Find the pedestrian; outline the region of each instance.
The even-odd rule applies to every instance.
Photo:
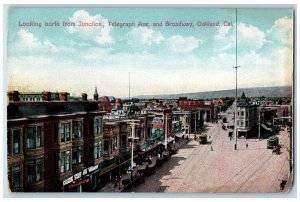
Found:
[[[211,151],[213,151],[213,146],[211,146]]]
[[[246,143],[246,150],[248,147],[248,143]]]
[[[114,182],[114,187],[117,187],[118,183],[118,177],[116,175]]]

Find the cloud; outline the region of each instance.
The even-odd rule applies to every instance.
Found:
[[[261,49],[266,42],[265,36],[266,37],[265,33],[255,26],[249,25],[247,25],[243,23],[239,23],[237,28],[238,32],[237,33],[238,47],[239,51],[250,51],[257,50]],[[231,27],[229,27],[221,26],[218,30],[218,31],[214,38],[215,38],[216,44],[216,49],[221,51],[226,50],[233,48],[235,48],[236,39],[235,26]]]
[[[68,27],[68,32],[72,34],[78,34],[83,40],[88,41],[93,41],[100,45],[110,44],[114,42],[110,34],[111,30],[111,27],[109,26],[108,19],[103,18],[100,14],[92,16],[87,11],[83,10],[79,10],[74,13],[72,17],[69,18],[70,21],[75,23],[77,25],[73,27]],[[78,26],[80,22],[91,23],[100,23],[104,26]]]
[[[242,47],[242,49],[246,49],[253,50],[259,49],[264,45],[265,41],[265,33],[258,28],[254,26],[250,25],[247,26],[247,25],[243,23],[239,23],[241,24],[238,24],[238,43],[240,43]]]
[[[161,32],[152,30],[152,29],[145,27],[136,27],[138,28],[134,28],[129,32],[127,34],[127,45],[129,45],[129,47],[135,49],[133,50],[139,51],[151,48],[151,46],[157,46],[161,44],[165,39],[165,38]]]
[[[81,59],[84,60],[90,61],[92,60],[99,61],[103,61],[107,60],[112,50],[113,49],[105,48],[92,47],[85,50],[78,54]]]
[[[32,49],[30,48],[35,48],[41,45],[40,41],[35,37],[34,36],[34,35],[30,32],[26,30],[23,29],[19,30],[17,34],[18,38],[18,40],[20,43],[22,45],[27,48]]]
[[[165,52],[180,53],[189,53],[193,51],[195,49],[199,47],[200,41],[200,40],[192,36],[187,37],[180,35],[176,35],[168,37],[165,37],[160,31],[156,31],[152,29],[144,27],[140,27],[136,28],[133,28],[127,35],[127,43],[130,47],[135,49],[136,50],[143,50],[148,49],[152,46],[156,47],[155,52],[160,52],[161,51]]]
[[[209,54],[204,56],[193,54],[181,54],[179,58],[177,53],[191,53],[201,45],[201,38],[178,35],[168,36],[158,31],[147,28],[134,28],[126,35],[133,45],[137,45],[148,50],[129,52],[125,47],[124,51],[115,51],[114,46],[110,48],[90,46],[87,41],[83,41],[82,46],[73,48],[73,52],[68,52],[63,57],[59,54],[36,56],[30,52],[31,56],[13,57],[8,57],[9,85],[31,85],[33,89],[58,91],[66,91],[79,94],[86,92],[91,96],[96,84],[101,95],[111,95],[124,97],[128,96],[128,72],[131,72],[132,95],[168,93],[193,92],[211,90],[217,90],[235,88],[235,76],[233,67],[235,63],[235,53],[231,51],[226,51]],[[264,33],[259,29],[251,25],[239,24],[239,48],[245,47],[239,54],[238,62],[241,67],[238,71],[238,87],[247,87],[281,85],[288,85],[292,83],[293,52],[292,48],[281,46],[268,49],[262,48],[268,39],[277,43],[274,38],[287,36],[286,40],[280,41],[281,44],[285,44],[293,37],[285,34],[291,32],[290,19],[283,18],[275,21],[268,32]],[[38,39],[34,34],[26,30],[20,30],[18,34],[18,41],[29,49],[39,50],[43,47],[60,50],[64,47],[58,47],[50,41]],[[224,50],[235,50],[235,27],[230,28],[220,27],[215,36],[213,43],[222,41]],[[92,40],[96,42],[97,38],[93,35]],[[72,40],[72,46],[76,46],[76,42]],[[163,52],[155,52],[158,48]],[[74,30],[74,34],[79,32]]]
[[[269,40],[273,43],[279,43],[285,46],[292,47],[293,45],[293,19],[289,18],[285,16],[285,17],[279,19],[275,21],[273,26],[272,27],[272,28],[267,31],[267,36]]]
[[[166,40],[166,44],[168,49],[175,53],[189,53],[193,51],[195,49],[199,47],[200,41],[194,37],[190,36],[191,37],[185,37],[180,35],[176,35],[171,37]]]
[[[217,51],[225,51],[230,49],[234,47],[235,45],[235,34],[233,37],[233,32],[232,27],[228,26],[222,26],[218,28],[218,31],[216,35],[214,36],[215,40],[214,44],[216,48]]]
[[[38,52],[42,50],[42,51],[46,51],[57,52],[58,50],[57,46],[47,39],[46,39],[43,41],[40,40],[36,37],[30,32],[26,30],[22,29],[20,29],[17,34],[17,39],[15,44],[13,45],[16,47],[21,49],[25,51],[30,50],[36,51]]]

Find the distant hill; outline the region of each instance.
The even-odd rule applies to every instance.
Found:
[[[188,93],[178,94],[174,94],[154,95],[150,95],[134,96],[135,98],[144,99],[149,99],[153,98],[158,99],[177,99],[180,97],[186,97],[190,99],[208,99],[215,98],[230,97],[234,97],[235,95],[235,88],[230,90],[211,91],[203,92]],[[291,97],[292,95],[292,86],[283,86],[279,87],[266,87],[246,88],[242,88],[238,89],[238,96],[241,96],[243,91],[247,97],[259,97],[263,96],[268,97]]]

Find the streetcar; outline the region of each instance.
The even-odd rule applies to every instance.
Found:
[[[276,136],[270,136],[272,137],[268,138],[267,143],[267,148],[269,149],[273,149],[273,148],[278,146],[279,144],[279,138]]]
[[[199,137],[199,143],[202,144],[206,144],[207,142],[207,134],[201,134]]]

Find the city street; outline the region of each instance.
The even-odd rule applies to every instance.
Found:
[[[221,123],[206,123],[209,144],[199,145],[198,141],[194,141],[194,135],[190,135],[190,142],[185,145],[174,155],[166,162],[156,170],[156,174],[146,178],[144,183],[134,188],[132,192],[227,192],[238,192],[242,193],[249,192],[280,192],[280,184],[282,179],[287,179],[288,175],[288,162],[287,141],[288,137],[286,129],[279,134],[280,143],[284,145],[279,155],[273,154],[271,149],[267,149],[267,140],[247,139],[238,139],[237,146],[237,150],[234,150],[234,146],[235,140],[230,140],[228,136],[228,131],[224,131],[221,127]],[[248,148],[245,147],[248,143]]]

